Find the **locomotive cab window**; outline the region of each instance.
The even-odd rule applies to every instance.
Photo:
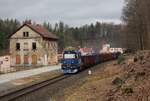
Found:
[[[78,58],[82,57],[81,56],[81,54],[78,54]]]
[[[80,54],[64,54],[64,59],[73,59],[81,57],[78,55]]]
[[[71,59],[76,58],[76,55],[74,54],[64,54],[64,59]]]

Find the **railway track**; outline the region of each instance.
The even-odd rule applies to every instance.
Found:
[[[0,101],[12,101],[27,94],[34,92],[37,90],[41,89],[47,86],[55,83],[62,80],[67,78],[71,76],[70,75],[66,75],[62,74],[58,76],[51,79],[46,80],[32,85],[18,90],[5,94],[0,96]]]

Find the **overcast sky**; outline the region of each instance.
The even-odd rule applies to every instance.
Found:
[[[16,18],[21,21],[25,20],[26,19],[30,19],[37,22],[37,23],[41,23],[45,21],[47,21],[53,24],[53,23],[57,22],[62,21],[65,23],[70,25],[71,26],[80,26],[85,24],[94,23],[97,21],[104,22],[110,22],[119,23],[121,22],[120,19],[122,11],[123,5],[123,1],[125,0],[0,0],[0,18],[4,19],[7,18]]]

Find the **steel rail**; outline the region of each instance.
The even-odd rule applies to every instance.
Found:
[[[67,78],[71,76],[70,75],[66,75],[62,74],[58,76],[44,81],[34,84],[24,88],[22,88],[18,90],[11,92],[8,93],[3,95],[0,95],[0,101],[11,101],[16,99],[27,94],[31,93],[35,91],[43,88],[47,86],[52,84],[57,83],[57,82]]]

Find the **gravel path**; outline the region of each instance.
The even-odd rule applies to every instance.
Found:
[[[10,81],[21,78],[28,77],[39,74],[52,71],[57,70],[59,70],[61,68],[60,63],[59,65],[51,66],[43,67],[35,69],[22,71],[11,73],[6,74],[2,75],[0,75],[0,84]]]

